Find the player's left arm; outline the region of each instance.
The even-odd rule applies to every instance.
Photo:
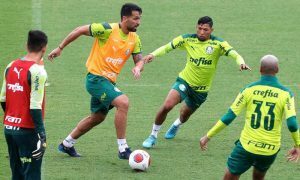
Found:
[[[217,122],[207,133],[207,134],[200,139],[200,147],[202,150],[206,150],[208,141],[214,136],[220,132],[232,122],[240,113],[244,108],[246,104],[246,100],[244,91],[240,93],[239,94],[225,115],[220,119]]]
[[[132,54],[133,60],[135,64],[135,66],[132,70],[132,72],[134,76],[135,79],[139,79],[140,77],[140,75],[144,68],[144,63],[142,53],[142,47],[141,42],[139,37],[137,35],[135,47],[133,52]]]
[[[239,66],[240,67],[240,71],[245,70],[251,70],[251,69],[245,62],[245,61],[241,55],[229,45],[227,41],[222,41],[220,45],[222,49],[223,50],[225,55],[230,57],[234,59]]]
[[[44,126],[43,118],[42,113],[42,106],[44,98],[45,90],[45,85],[47,77],[47,74],[44,68],[36,64],[32,66],[31,66],[30,70],[31,76],[31,84],[30,105],[30,113],[32,117],[35,128],[35,132],[37,133],[38,139],[37,144],[37,148],[32,153],[32,157],[36,159],[38,159],[42,158],[46,148],[46,134]]]
[[[45,83],[47,78],[47,74],[45,70],[38,65],[36,64],[30,68],[31,78],[31,85],[30,104],[30,112],[32,116],[35,126],[35,131],[38,133],[45,133],[44,122],[43,124],[42,113],[42,106],[44,98],[45,90]]]
[[[284,112],[285,112],[286,117],[287,121],[287,125],[290,132],[295,145],[294,146],[288,153],[288,157],[287,155],[288,161],[297,161],[300,157],[300,143],[299,128],[298,123],[296,117],[295,107],[294,102],[294,96],[290,93],[285,102]]]

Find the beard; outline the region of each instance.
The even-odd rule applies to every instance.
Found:
[[[134,26],[136,27],[127,27],[128,31],[132,32],[136,32],[137,31],[137,27],[139,26]]]

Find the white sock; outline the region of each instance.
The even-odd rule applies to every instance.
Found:
[[[126,140],[127,139],[117,139],[118,146],[119,150],[119,152],[124,152],[127,147],[128,149],[128,146]]]
[[[152,135],[157,138],[159,130],[160,130],[161,126],[162,125],[159,125],[153,124],[153,126],[151,134]]]
[[[175,126],[179,126],[183,124],[178,117],[174,122],[173,125]]]
[[[65,138],[65,140],[63,140],[63,145],[67,147],[71,147],[74,146],[74,145],[76,141],[76,139],[73,139],[69,134],[68,137]]]

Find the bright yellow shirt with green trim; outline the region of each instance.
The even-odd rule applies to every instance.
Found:
[[[246,109],[245,124],[241,134],[240,141],[245,150],[255,154],[264,155],[272,155],[278,152],[281,144],[281,138],[282,120],[284,119],[295,118],[296,115],[294,103],[294,96],[290,91],[279,83],[276,77],[270,76],[262,76],[261,80],[251,84],[239,94],[230,108],[236,116],[245,108]]]
[[[94,23],[90,25],[90,33],[95,39],[89,56],[86,64],[88,71],[93,74],[103,76],[110,80],[112,82],[116,82],[118,75],[126,62],[129,58],[131,54],[136,54],[141,53],[141,42],[139,36],[134,32],[129,32],[129,34],[124,34],[120,28],[118,23],[110,23],[112,24],[104,23]]]
[[[197,34],[187,34],[176,37],[169,44],[165,46],[165,49],[159,49],[150,54],[155,56],[159,56],[163,54],[167,53],[174,49],[181,49],[187,52],[186,58],[187,62],[184,69],[179,73],[179,77],[183,79],[194,89],[199,92],[208,92],[211,86],[212,82],[217,66],[220,56],[225,55],[227,56],[229,52],[233,49],[228,43],[222,39],[215,36],[211,35],[210,39],[204,41],[200,41],[197,36]]]

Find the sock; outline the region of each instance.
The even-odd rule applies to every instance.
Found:
[[[119,152],[124,152],[127,147],[128,149],[128,146],[126,140],[127,139],[117,139],[118,146],[119,150]]]
[[[183,124],[178,117],[174,122],[173,125],[175,126],[179,126]]]
[[[77,140],[73,139],[69,134],[68,137],[66,137],[63,141],[63,145],[67,147],[71,147],[74,146],[74,145],[76,141]]]
[[[158,133],[161,127],[161,125],[159,125],[153,124],[153,126],[151,134],[152,135],[157,138]]]

